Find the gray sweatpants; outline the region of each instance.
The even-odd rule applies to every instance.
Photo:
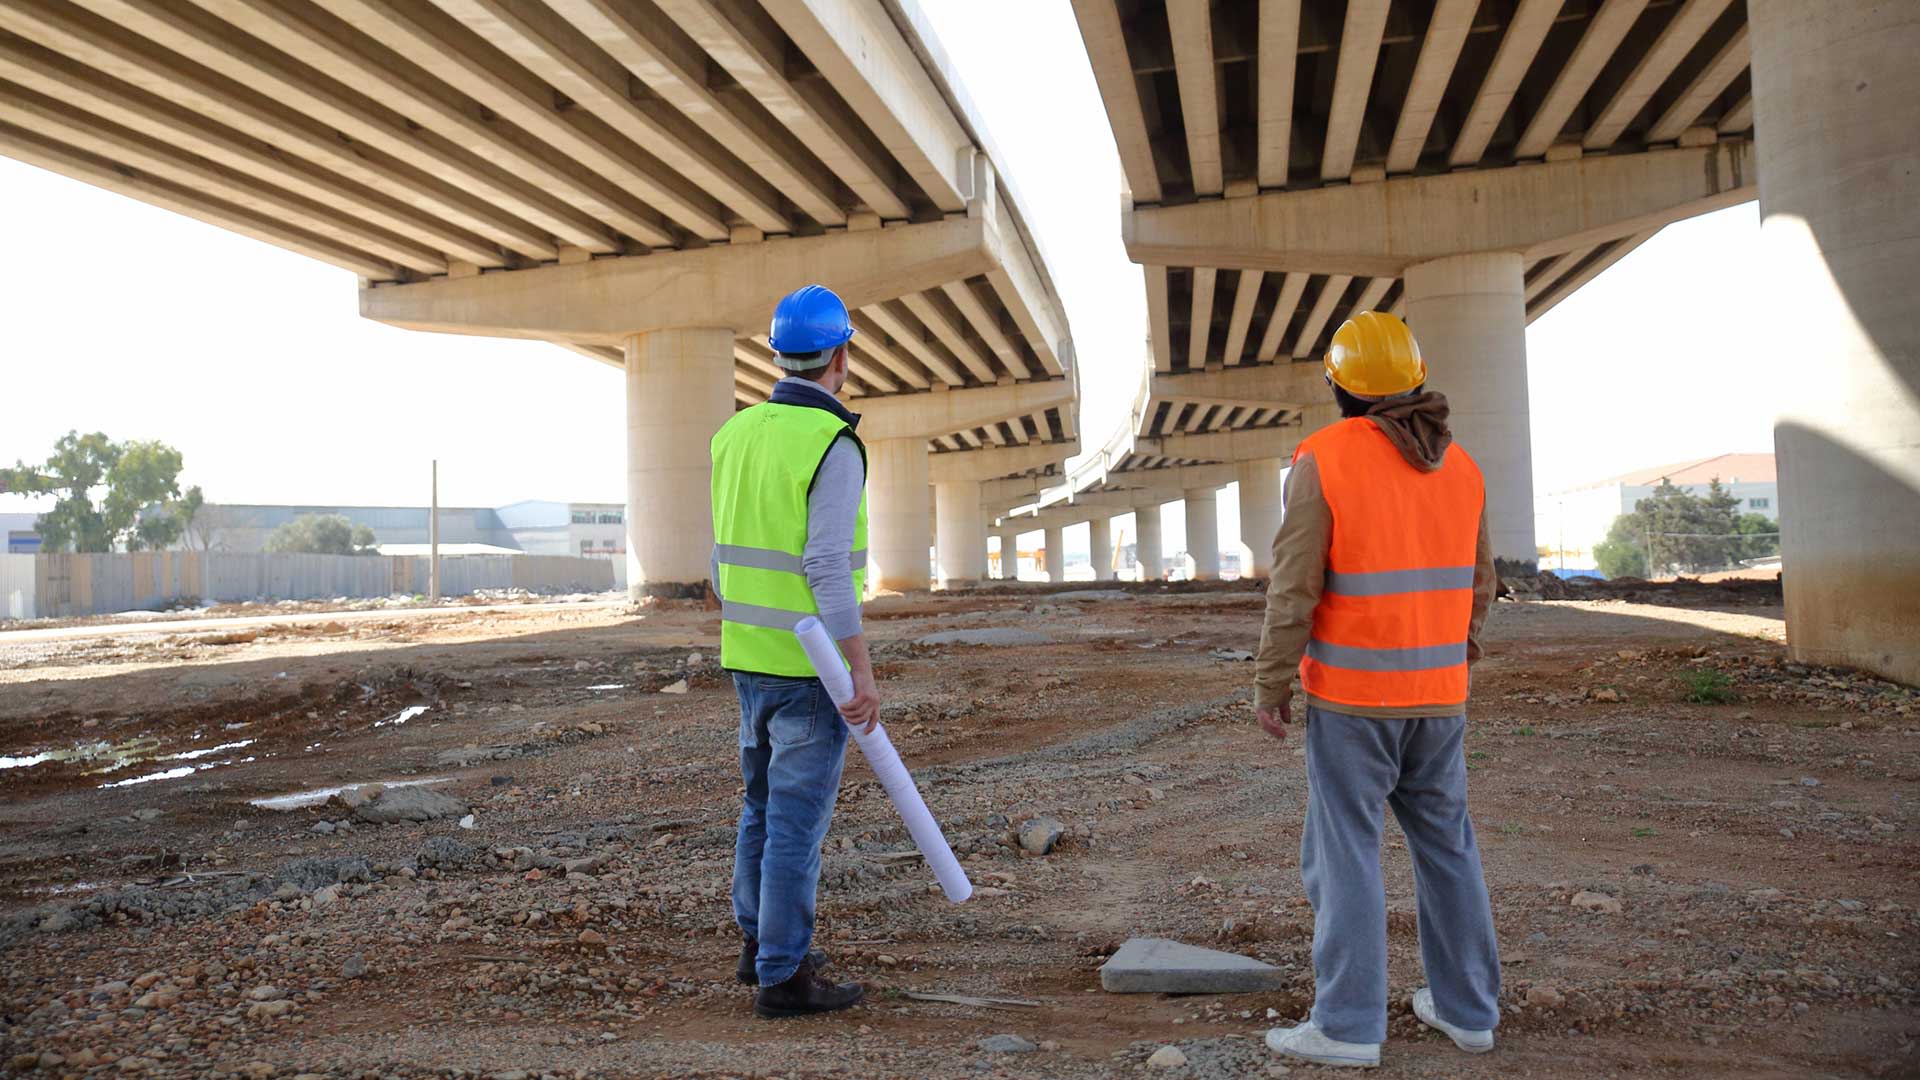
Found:
[[[1329,1037],[1348,1042],[1377,1043],[1385,1040],[1388,981],[1386,909],[1380,858],[1383,802],[1391,806],[1405,834],[1414,866],[1421,956],[1439,1018],[1468,1030],[1488,1030],[1497,1026],[1500,969],[1488,895],[1467,806],[1462,716],[1401,720],[1368,719],[1309,707],[1306,734],[1309,798],[1301,849],[1301,879],[1316,916],[1312,949],[1317,991],[1311,1019]]]

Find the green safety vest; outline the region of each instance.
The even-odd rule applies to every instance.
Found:
[[[851,426],[837,415],[822,408],[766,402],[738,412],[713,436],[711,496],[718,579],[714,584],[722,603],[721,663],[725,669],[792,677],[810,677],[816,673],[792,631],[803,618],[819,613],[802,564],[808,533],[808,498],[816,472],[834,441],[844,433],[866,454]],[[851,563],[855,597],[864,596],[867,537],[867,506],[863,490],[856,521]]]

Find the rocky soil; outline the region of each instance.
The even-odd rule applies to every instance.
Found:
[[[842,1016],[777,1023],[756,1020],[731,971],[738,944],[727,902],[738,785],[732,688],[715,662],[716,618],[692,605],[453,613],[397,620],[12,643],[0,641],[0,1071],[28,1076],[623,1077],[627,1076],[1218,1077],[1286,1075],[1259,1037],[1311,1005],[1311,921],[1296,875],[1305,785],[1299,742],[1261,735],[1246,700],[1261,597],[1222,589],[1013,591],[894,597],[869,606],[888,727],[977,885],[972,903],[946,903],[856,751],[826,847],[819,934],[838,974],[867,983],[869,1003]],[[1421,984],[1411,874],[1397,830],[1386,839],[1394,1011],[1382,1065],[1410,1076],[1904,1076],[1920,1074],[1920,812],[1920,694],[1867,677],[1788,661],[1776,603],[1701,587],[1684,599],[1502,602],[1496,609],[1467,739],[1474,805],[1503,947],[1505,1015],[1496,1052],[1471,1059],[1415,1023],[1404,999]],[[1209,998],[1103,994],[1097,966],[1134,934],[1237,950],[1289,970],[1286,990]]]

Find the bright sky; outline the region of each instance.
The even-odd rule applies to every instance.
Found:
[[[185,454],[184,482],[201,484],[212,502],[424,504],[430,459],[440,458],[442,505],[501,505],[525,498],[624,501],[623,383],[617,371],[545,344],[407,332],[358,318],[353,277],[329,266],[1,158],[0,205],[8,207],[9,250],[32,254],[0,262],[0,463],[40,462],[66,430],[103,431],[115,439],[163,439]],[[1535,487],[1542,492],[1647,466],[1729,451],[1770,451],[1774,374],[1739,315],[1758,293],[1758,214],[1752,203],[1669,227],[1528,329]],[[925,0],[945,48],[998,145],[1067,308],[1081,368],[1083,446],[1096,449],[1120,421],[1138,385],[1146,334],[1142,278],[1119,244],[1119,159],[1069,5],[1009,0]],[[1231,487],[1220,498],[1222,540],[1237,536],[1237,495]],[[1185,546],[1177,504],[1166,512],[1167,551]],[[0,511],[40,508],[22,498],[0,495]]]

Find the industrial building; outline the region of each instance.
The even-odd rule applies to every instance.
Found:
[[[1594,568],[1593,546],[1605,538],[1616,517],[1633,512],[1637,504],[1667,482],[1695,496],[1705,496],[1715,479],[1739,501],[1737,514],[1757,513],[1777,523],[1780,519],[1780,504],[1774,455],[1767,453],[1726,453],[1707,458],[1637,470],[1629,473],[1536,496],[1536,534],[1549,564],[1571,568]]]

